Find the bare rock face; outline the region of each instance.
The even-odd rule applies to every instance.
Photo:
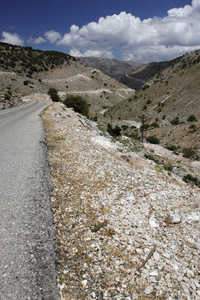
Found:
[[[200,295],[199,257],[200,241],[200,212],[199,208],[200,194],[198,187],[187,185],[174,177],[158,172],[149,162],[133,152],[128,152],[120,143],[115,143],[108,137],[103,136],[90,122],[85,120],[70,109],[63,107],[60,103],[56,103],[47,110],[43,115],[47,130],[47,136],[53,188],[52,197],[52,207],[57,231],[59,263],[58,285],[64,299],[140,299],[198,299]],[[123,158],[124,153],[129,155],[129,160]]]
[[[23,102],[22,97],[17,95],[12,96],[8,97],[9,96],[5,93],[0,95],[0,110],[4,110],[9,108],[18,106],[22,104]]]

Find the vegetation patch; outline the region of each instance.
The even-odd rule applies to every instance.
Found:
[[[153,155],[151,154],[147,154],[147,153],[143,156],[146,158],[153,161],[157,164],[159,164],[159,160]]]
[[[148,136],[146,139],[147,141],[153,144],[160,144],[160,140],[154,136]]]
[[[177,150],[177,146],[173,145],[168,145],[166,148],[171,151],[173,151]]]
[[[57,89],[53,88],[50,88],[48,91],[48,95],[51,97],[52,101],[57,102],[61,101],[60,100],[60,98],[58,94]]]
[[[121,128],[119,126],[115,126],[113,129],[112,126],[109,122],[107,126],[107,131],[111,136],[116,137],[120,136],[121,132]]]
[[[173,125],[179,125],[180,123],[179,117],[177,117],[170,122],[172,126]]]
[[[91,231],[93,232],[97,232],[102,228],[106,227],[108,225],[108,221],[107,220],[103,220],[105,221],[101,222],[94,224],[95,225],[91,227]]]
[[[66,97],[64,101],[63,102],[67,107],[72,108],[73,108],[75,112],[79,113],[87,117],[88,117],[89,113],[89,106],[86,100],[82,97],[78,95],[79,96],[70,95],[66,95]]]
[[[192,183],[198,187],[200,187],[200,180],[196,177],[195,177],[190,174],[186,174],[188,175],[183,176],[183,181],[187,183]]]
[[[198,156],[195,150],[191,148],[184,148],[182,149],[183,157],[187,158],[194,159],[198,160]]]
[[[187,120],[189,122],[197,122],[197,120],[196,116],[192,114],[192,115],[189,116]]]
[[[65,140],[65,137],[63,136],[55,136],[52,138],[56,141],[60,141]]]

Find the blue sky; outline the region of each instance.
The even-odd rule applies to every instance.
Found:
[[[35,0],[1,0],[0,19],[0,40],[7,43],[16,44],[23,46],[30,46],[37,49],[61,51],[76,56],[99,56],[124,60],[131,60],[145,62],[167,60],[200,48],[200,0],[125,0]]]

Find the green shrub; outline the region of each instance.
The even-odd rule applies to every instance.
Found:
[[[198,159],[197,155],[194,149],[190,148],[184,148],[182,149],[183,157],[193,159]]]
[[[159,128],[159,124],[157,122],[153,122],[151,125],[151,127],[158,128]]]
[[[153,144],[159,144],[160,142],[160,140],[154,136],[148,136],[146,139],[147,141]]]
[[[130,127],[127,125],[123,125],[121,126],[124,131],[125,131]]]
[[[140,130],[142,131],[146,130],[151,126],[149,124],[145,123],[142,125],[141,124]]]
[[[191,124],[189,127],[189,129],[190,129],[194,132],[198,130],[197,126],[195,124]]]
[[[178,147],[174,145],[170,145],[166,147],[167,149],[171,151],[175,151],[177,148]]]
[[[148,105],[152,103],[152,102],[149,98],[146,103]]]
[[[187,120],[189,122],[197,122],[197,117],[196,119],[195,114],[194,116],[193,114],[189,116]]]
[[[115,126],[115,128],[112,128],[111,124],[109,122],[107,126],[107,131],[111,136],[115,137],[116,136],[120,136],[121,132],[121,128],[119,126]]]
[[[158,159],[154,156],[151,154],[147,154],[147,153],[143,156],[146,158],[153,161],[157,164],[159,164],[160,163]]]
[[[176,125],[180,124],[179,117],[177,117],[170,122],[172,125]]]
[[[64,101],[63,102],[67,107],[75,109],[74,110],[74,111],[79,113],[87,117],[88,117],[89,113],[89,106],[86,100],[82,97],[78,95],[77,96],[71,95],[67,95]]]
[[[197,186],[200,187],[200,180],[196,177],[195,177],[190,174],[186,174],[188,175],[183,176],[183,181],[187,183],[193,183]]]
[[[102,221],[104,222],[100,222],[98,223],[93,225],[95,226],[91,227],[91,231],[93,232],[97,232],[102,228],[106,227],[108,225],[108,221],[106,220]]]
[[[164,165],[164,169],[167,171],[172,171],[173,169],[173,165],[169,162],[165,164]]]
[[[60,98],[58,94],[56,89],[54,88],[50,88],[48,91],[48,95],[51,97],[52,101],[57,102],[61,101],[60,100]]]

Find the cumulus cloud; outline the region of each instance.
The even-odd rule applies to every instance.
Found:
[[[74,49],[74,48],[70,50],[70,54],[71,56],[80,57],[103,57],[113,59],[114,57],[114,56],[111,51],[99,50],[94,50],[90,49],[85,51],[86,52],[81,53],[78,49]]]
[[[39,37],[34,39],[35,38],[30,37],[28,40],[28,43],[33,44],[40,44],[46,42],[46,41],[43,37]]]
[[[8,43],[10,44],[22,46],[24,44],[24,40],[16,33],[14,33],[14,34],[3,31],[2,34],[3,39],[1,39],[1,42]]]
[[[168,59],[196,49],[200,48],[200,0],[193,0],[191,4],[183,7],[170,9],[167,13],[167,16],[163,18],[156,17],[143,20],[129,13],[122,12],[118,15],[114,15],[100,18],[98,22],[92,22],[80,28],[76,25],[72,25],[69,33],[66,33],[63,37],[59,36],[56,41],[58,45],[65,45],[71,48],[70,55],[79,54],[76,56],[95,56],[114,57],[116,52],[120,52],[123,59],[131,59],[135,60],[148,61]]]
[[[61,39],[61,35],[60,33],[53,30],[49,31],[47,31],[44,35],[44,36],[49,42],[53,44],[54,43],[55,43],[59,40]]]

